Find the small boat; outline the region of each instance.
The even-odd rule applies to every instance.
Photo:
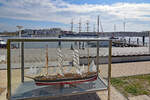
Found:
[[[36,77],[25,76],[28,78],[30,78],[34,80],[36,85],[38,86],[47,85],[53,85],[62,84],[60,85],[67,84],[72,84],[85,82],[92,81],[96,80],[98,75],[97,72],[96,67],[93,60],[89,66],[88,64],[88,70],[86,73],[84,65],[82,66],[79,65],[79,51],[76,49],[74,49],[73,54],[73,64],[76,70],[75,69],[75,73],[73,73],[70,71],[66,73],[64,72],[63,65],[64,60],[63,57],[63,52],[62,54],[60,47],[57,51],[58,59],[58,73],[56,75],[52,75],[48,73],[48,49],[47,47],[46,54],[46,74],[44,75],[34,76]]]
[[[115,40],[120,38],[116,37],[113,36],[108,39],[114,39]]]
[[[0,39],[0,48],[6,48],[7,44],[3,39]]]

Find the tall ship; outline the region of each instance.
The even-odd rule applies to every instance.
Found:
[[[92,81],[96,80],[98,76],[97,69],[96,65],[95,64],[93,59],[90,65],[89,61],[90,63],[89,59],[89,56],[88,57],[88,68],[85,68],[85,66],[80,66],[79,59],[79,51],[78,49],[74,49],[73,51],[72,62],[72,66],[68,66],[67,69],[70,69],[66,72],[65,72],[63,64],[64,60],[63,52],[62,52],[61,48],[58,48],[57,51],[57,74],[53,75],[48,73],[48,67],[49,69],[48,62],[48,46],[46,49],[46,58],[45,56],[46,60],[45,67],[46,71],[45,69],[45,74],[32,77],[30,76],[26,76],[24,77],[30,78],[34,80],[36,85],[38,86],[47,85],[53,85],[62,84],[60,85],[67,84],[72,84],[85,82]],[[74,70],[74,72],[69,71],[73,68]],[[34,73],[35,72],[35,68],[32,68],[31,70],[33,70],[34,69]],[[89,53],[88,51],[88,56],[89,54]]]

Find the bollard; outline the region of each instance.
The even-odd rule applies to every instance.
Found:
[[[143,46],[145,46],[145,36],[142,37]]]
[[[82,46],[83,51],[85,47],[84,42],[83,41]]]
[[[70,50],[74,50],[73,47],[72,43],[70,49]]]
[[[137,38],[137,45],[139,45],[139,38]]]
[[[129,39],[129,45],[130,43],[130,37]]]
[[[59,40],[58,45],[61,49],[61,41],[60,42]],[[61,38],[61,35],[57,36],[60,38]]]

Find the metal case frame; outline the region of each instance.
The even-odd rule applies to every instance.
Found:
[[[54,39],[50,38],[52,39],[48,38],[19,38],[15,39],[8,39],[7,42],[7,99],[10,100],[11,100],[11,43],[14,42],[20,42],[21,44],[21,81],[23,84],[24,80],[24,42],[56,42],[61,41],[68,42],[73,41],[71,42],[76,41],[96,41],[97,43],[97,61],[96,59],[97,63],[96,61],[97,68],[98,70],[99,64],[99,42],[102,41],[108,41],[109,43],[109,49],[108,62],[109,60],[108,67],[108,84],[107,88],[108,92],[108,100],[110,100],[110,86],[111,82],[110,84],[111,74],[111,63],[112,47],[112,40],[108,39],[91,38],[52,38]],[[91,92],[102,91],[106,89],[102,89],[100,90],[86,91],[82,93],[87,93]],[[82,94],[80,93],[74,93],[77,94]],[[73,94],[67,94],[70,95],[75,95]]]

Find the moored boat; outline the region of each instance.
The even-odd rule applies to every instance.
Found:
[[[3,39],[0,39],[0,48],[6,48],[7,44]]]

